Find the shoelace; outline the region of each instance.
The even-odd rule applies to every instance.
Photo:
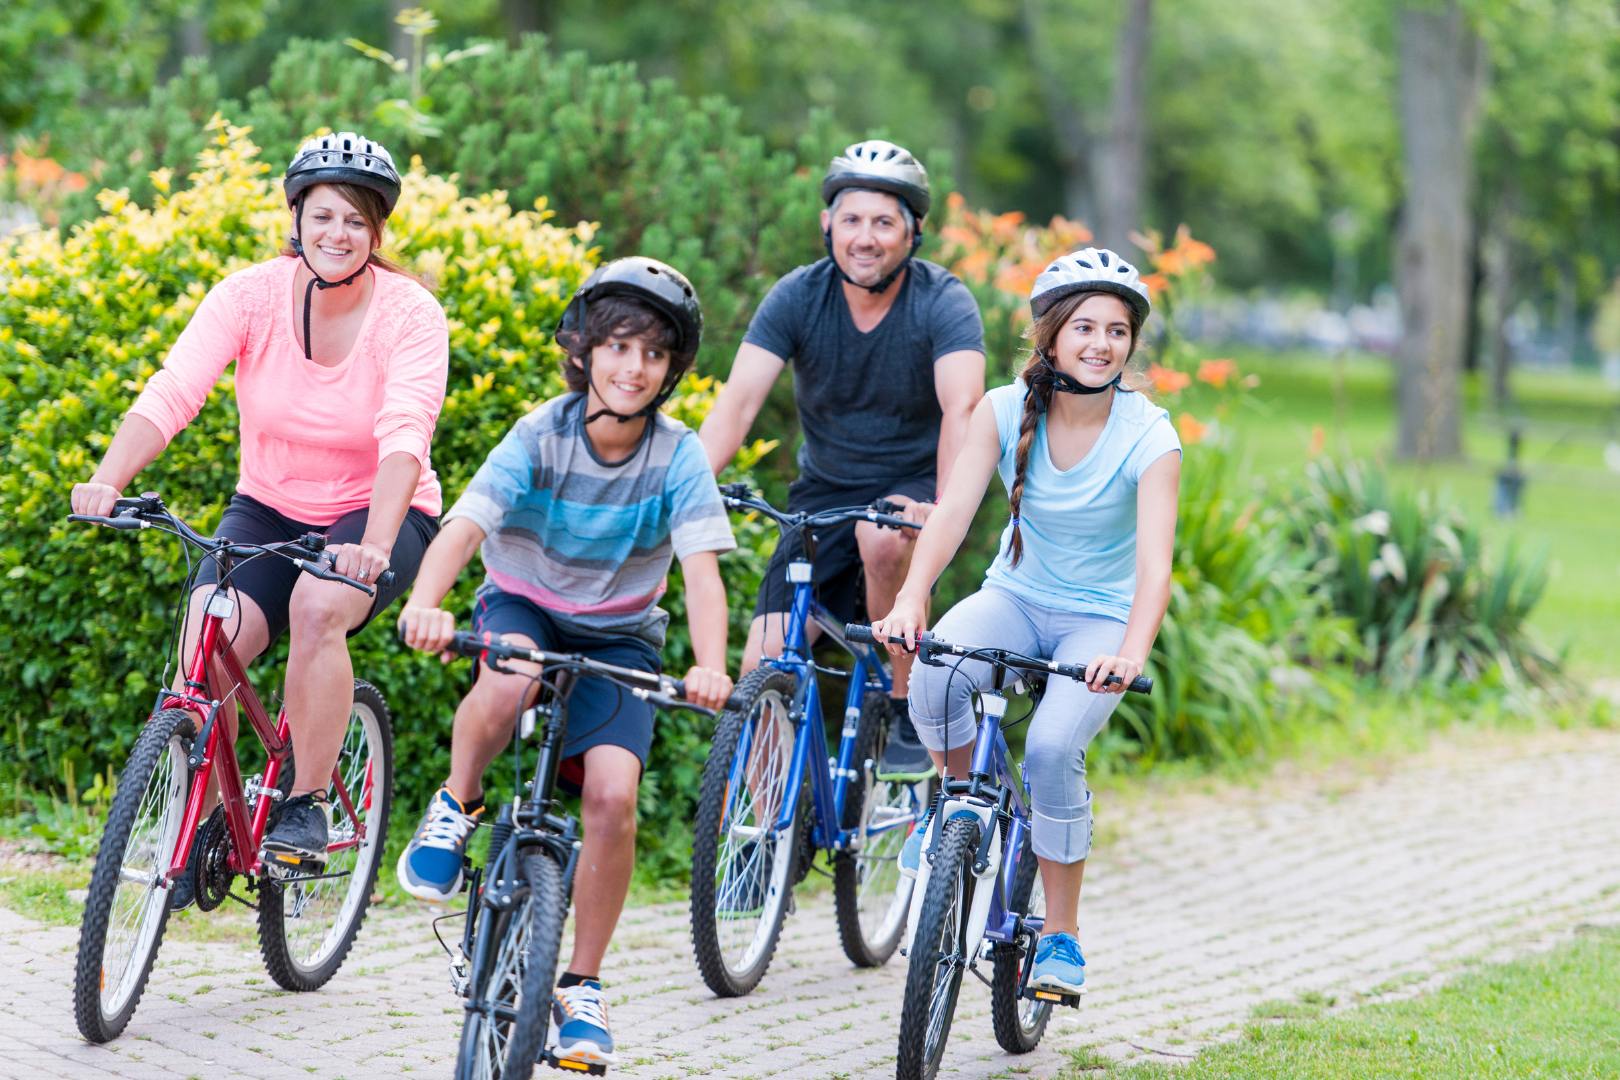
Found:
[[[604,996],[600,990],[585,984],[577,984],[574,986],[557,989],[556,994],[569,1018],[583,1021],[604,1031],[608,1030],[607,1008]]]
[[[469,815],[460,813],[436,796],[433,808],[433,812],[424,823],[419,840],[420,845],[452,850],[463,844],[467,837],[476,826],[476,819]]]
[[[1050,941],[1053,955],[1065,962],[1084,967],[1086,963],[1076,940],[1065,934],[1058,934],[1046,939]]]

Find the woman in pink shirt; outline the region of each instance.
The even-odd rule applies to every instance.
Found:
[[[284,176],[293,237],[279,257],[233,274],[213,288],[122,422],[98,470],[71,493],[75,513],[108,515],[120,494],[194,416],[233,359],[241,438],[239,481],[218,533],[242,544],[291,540],[311,530],[327,534],[336,572],[370,583],[391,567],[394,581],[371,598],[348,586],[303,575],[285,559],[261,558],[240,563],[230,577],[237,612],[230,627],[237,654],[246,664],[290,628],[285,703],[297,762],[292,791],[262,846],[266,860],[324,864],[328,839],[325,791],[349,719],[354,675],[345,640],[410,587],[441,510],[441,491],[429,458],[430,441],[444,397],[448,365],[448,325],[438,302],[415,278],[376,253],[400,191],[400,176],[384,147],[351,132],[314,138],[302,146]],[[193,593],[188,627],[196,627],[218,571],[210,559]],[[177,879],[173,906],[190,902],[189,874]]]

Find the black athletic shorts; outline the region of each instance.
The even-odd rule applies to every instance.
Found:
[[[324,533],[330,544],[357,543],[363,538],[369,510],[356,510],[325,526],[298,522],[251,497],[238,493],[232,496],[215,535],[240,544],[265,544],[293,540],[309,532]],[[245,560],[235,560],[229,584],[253,600],[266,617],[272,643],[288,628],[290,596],[302,572],[287,559],[272,554]],[[439,530],[438,519],[412,507],[407,513],[390,554],[390,569],[394,575],[392,585],[377,587],[373,605],[363,621],[347,633],[351,637],[411,587],[429,543]],[[218,561],[208,558],[197,576],[197,585],[212,584],[219,580]]]

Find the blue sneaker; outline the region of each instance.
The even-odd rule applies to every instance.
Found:
[[[470,813],[442,786],[432,799],[410,844],[401,855],[397,865],[397,877],[402,888],[409,894],[421,900],[447,902],[461,890],[466,845],[482,813],[482,806]]]
[[[599,981],[588,979],[570,987],[556,989],[552,1007],[552,1021],[555,1032],[552,1049],[557,1058],[592,1064],[615,1065],[613,1038],[608,1027],[606,1000]]]
[[[1078,941],[1066,932],[1041,936],[1036,948],[1035,961],[1029,984],[1032,989],[1040,989],[1069,994],[1078,994],[1083,991],[1085,980],[1085,963]]]
[[[900,875],[915,880],[919,869],[926,836],[934,816],[935,806],[931,803],[923,817],[916,823],[902,848],[898,858]]]

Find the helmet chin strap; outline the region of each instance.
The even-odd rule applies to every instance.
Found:
[[[908,253],[895,268],[875,284],[867,285],[857,281],[844,270],[834,255],[830,230],[823,230],[824,247],[836,270],[843,281],[876,295],[884,292],[906,268],[922,241],[920,225],[914,232]]]
[[[611,416],[622,424],[655,414],[670,397],[679,381],[678,374],[673,381],[666,377],[666,384],[652,400],[645,406],[633,413],[623,414],[604,405],[596,412],[586,416],[585,421],[587,425],[604,416]],[[581,364],[586,374],[587,382],[591,389],[596,389],[589,356],[582,359]],[[601,392],[597,389],[598,398],[605,400]]]
[[[1088,386],[1064,372],[1057,370],[1045,352],[1039,350],[1040,365],[1029,375],[1028,384],[1031,389],[1048,386],[1055,391],[1080,395],[1094,395],[1102,393],[1120,385],[1123,372],[1118,374],[1106,384],[1094,387]]]
[[[311,302],[314,290],[318,288],[323,290],[350,285],[368,268],[369,258],[353,273],[339,281],[329,281],[321,276],[310,263],[299,235],[295,234],[291,240],[291,245],[313,277],[306,286],[303,304],[303,342],[306,359],[312,359],[311,346]],[[295,220],[300,232],[304,196],[300,195],[297,201]]]

